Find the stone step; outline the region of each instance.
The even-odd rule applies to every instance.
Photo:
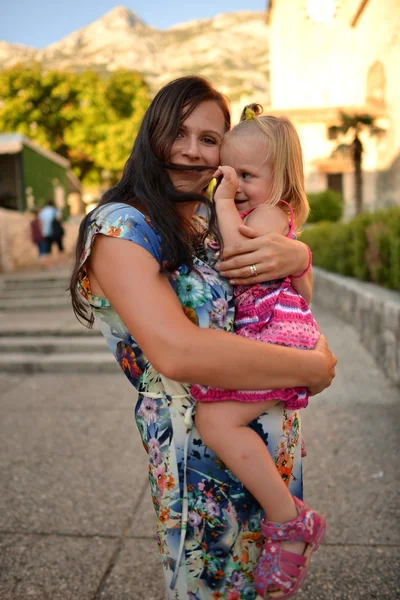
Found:
[[[71,353],[100,353],[98,352],[110,353],[105,341],[103,337],[94,337],[96,336],[82,337],[73,336],[65,337],[56,336],[28,337],[5,336],[0,338],[0,353],[31,353],[31,356],[39,354],[48,355],[54,353],[62,353],[66,354]]]
[[[69,279],[64,279],[50,280],[16,280],[4,281],[4,280],[0,282],[0,290],[4,291],[25,290],[39,290],[43,289],[48,290],[57,290],[55,289],[65,290],[69,285]]]
[[[59,339],[62,338],[77,337],[79,338],[88,336],[92,338],[93,337],[103,338],[101,333],[97,328],[88,329],[78,324],[70,327],[68,329],[55,325],[44,329],[40,323],[36,325],[32,323],[29,328],[19,328],[14,325],[5,329],[6,328],[0,329],[0,340],[6,337],[27,339],[31,338],[54,337]]]
[[[0,353],[0,372],[7,373],[71,373],[116,373],[121,372],[120,368],[112,354],[109,352],[95,352],[93,353],[64,353],[47,355],[41,354],[36,355],[27,353]]]
[[[27,299],[38,298],[57,298],[64,299],[70,297],[69,292],[61,289],[56,288],[51,290],[39,288],[35,290],[30,288],[24,289],[23,288],[19,289],[5,290],[0,288],[0,301],[7,300],[11,300],[23,298]]]
[[[56,309],[71,307],[71,302],[67,295],[61,297],[29,298],[20,298],[1,300],[0,298],[0,311],[41,311],[58,310]]]

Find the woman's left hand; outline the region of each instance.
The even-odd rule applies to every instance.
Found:
[[[234,247],[224,249],[223,260],[218,266],[221,275],[229,279],[232,284],[239,285],[252,285],[256,283],[282,278],[302,272],[307,266],[309,259],[307,247],[302,242],[288,238],[276,232],[263,234],[256,230],[245,225],[239,225],[239,232],[247,238]]]

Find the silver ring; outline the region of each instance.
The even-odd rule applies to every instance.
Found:
[[[250,272],[250,276],[257,276],[257,272],[256,265],[255,266],[254,264],[249,266]]]

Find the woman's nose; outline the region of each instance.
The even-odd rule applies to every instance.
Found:
[[[193,160],[194,159],[200,158],[200,150],[198,140],[194,138],[188,138],[186,142],[186,143],[182,149],[182,154]]]

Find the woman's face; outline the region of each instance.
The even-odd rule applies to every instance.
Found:
[[[203,166],[218,167],[220,158],[220,148],[225,131],[225,124],[223,112],[216,101],[208,100],[199,104],[181,125],[178,135],[172,146],[169,161],[173,164],[192,166]],[[174,171],[170,170],[169,174],[175,189],[182,192],[187,191],[201,193],[202,189],[208,184],[212,177],[213,171],[197,172]]]

